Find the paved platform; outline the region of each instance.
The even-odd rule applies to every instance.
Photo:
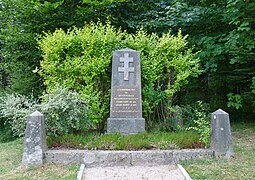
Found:
[[[159,166],[125,166],[105,167],[101,167],[85,168],[84,171],[82,179],[89,180],[183,180],[187,179],[183,174],[181,170],[175,165],[161,165]]]

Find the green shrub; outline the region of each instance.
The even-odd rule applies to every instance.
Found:
[[[15,136],[20,136],[24,135],[26,122],[26,118],[25,117],[30,114],[33,110],[33,106],[34,106],[36,102],[27,98],[27,97],[22,95],[16,94],[6,94],[5,96],[1,96],[0,99],[0,117],[3,122],[6,126],[10,126],[14,137]]]
[[[10,132],[13,136],[23,136],[25,131],[26,121],[26,116],[37,110],[44,114],[46,121],[46,131],[48,135],[56,136],[87,129],[92,127],[93,124],[88,120],[87,115],[87,109],[86,105],[84,98],[81,98],[79,94],[73,91],[69,91],[65,88],[59,87],[55,87],[51,92],[42,96],[40,104],[30,99],[25,96],[16,94],[8,94],[0,98],[0,117],[1,123],[5,127],[1,127],[1,131],[5,131],[5,135],[9,136]],[[8,130],[9,125],[11,130],[11,131]]]
[[[49,94],[44,94],[42,97],[42,102],[40,105],[36,105],[36,109],[39,109],[43,113],[46,118],[46,124],[47,134],[56,136],[65,134],[81,130],[86,130],[91,127],[91,124],[87,117],[87,108],[84,101],[77,92],[69,91],[65,88],[59,87],[54,88]]]
[[[81,29],[74,28],[66,33],[62,30],[57,30],[53,33],[46,34],[39,42],[39,46],[42,52],[43,57],[39,74],[44,78],[44,82],[49,92],[53,88],[58,84],[69,89],[75,90],[87,99],[86,104],[88,108],[88,118],[95,124],[100,122],[104,122],[109,115],[111,70],[112,51],[127,47],[141,52],[142,91],[143,101],[143,113],[148,123],[155,121],[170,119],[171,115],[172,100],[174,96],[188,80],[189,76],[196,76],[201,72],[199,69],[199,61],[192,52],[192,49],[187,49],[186,37],[183,37],[180,31],[176,37],[168,33],[160,37],[155,34],[148,34],[142,30],[139,31],[135,34],[129,34],[115,29],[109,24],[103,25],[100,23],[86,25]]]
[[[192,130],[199,134],[200,136],[200,141],[206,145],[207,147],[209,144],[211,130],[210,125],[210,117],[209,108],[208,104],[204,103],[200,101],[197,101],[196,103],[192,105],[188,105],[182,106],[178,108],[178,111],[176,111],[178,118],[181,118],[183,121],[183,127],[180,127],[179,130],[183,130],[187,131],[188,130]]]

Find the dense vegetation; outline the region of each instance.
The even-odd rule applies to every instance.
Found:
[[[105,119],[109,110],[109,91],[111,51],[124,46],[129,46],[142,52],[143,57],[142,66],[144,114],[148,120],[148,127],[155,123],[164,126],[175,117],[173,112],[177,112],[175,105],[181,106],[181,115],[185,116],[185,112],[192,109],[190,117],[194,121],[197,110],[188,107],[197,107],[193,102],[202,101],[208,105],[211,112],[219,108],[228,111],[232,120],[245,121],[254,120],[255,108],[255,43],[254,39],[255,33],[255,1],[246,0],[218,0],[214,1],[204,0],[191,0],[187,1],[181,0],[166,1],[162,0],[103,0],[98,1],[92,0],[50,0],[46,1],[34,0],[0,0],[0,18],[1,22],[0,39],[0,73],[1,81],[0,94],[2,103],[8,94],[17,93],[16,97],[20,99],[24,96],[29,97],[31,101],[20,101],[22,111],[17,111],[18,116],[30,109],[25,102],[31,103],[33,107],[37,104],[46,104],[51,101],[45,97],[36,102],[32,103],[44,94],[52,94],[51,88],[56,83],[79,93],[85,104],[96,113],[85,116],[94,123],[102,123],[96,128],[103,129]],[[192,60],[199,58],[201,74],[197,77],[198,69],[195,74],[190,73],[183,81],[180,86],[169,86],[168,81],[176,71],[173,71],[173,64],[163,63],[162,66],[156,66],[166,75],[148,74],[146,69],[163,51],[160,47],[166,37],[176,39],[185,44],[177,51],[180,55],[194,56]],[[82,61],[79,39],[79,34],[86,30],[91,21],[97,23],[100,19],[101,25],[93,25],[94,31],[104,27],[113,30],[116,35],[108,34],[112,41],[105,36],[105,42],[108,42],[107,49],[103,52],[104,58],[100,57],[101,49],[91,45],[94,54],[87,54],[91,58],[95,57],[94,62],[100,64],[101,69],[94,69],[88,75],[85,69],[68,69],[68,63]],[[67,47],[68,44],[61,45],[60,50],[64,50],[58,60],[67,64],[61,63],[60,69],[65,77],[75,76],[78,72],[82,71],[83,78],[75,77],[73,82],[69,80],[65,81],[56,76],[42,74],[46,70],[52,70],[44,63],[50,59],[45,58],[47,44],[41,44],[52,36],[52,41],[74,43]],[[0,113],[0,128],[7,132],[11,129],[20,135],[10,121],[7,114],[1,113],[6,111],[2,108]],[[77,129],[81,128],[74,119],[69,122]],[[92,84],[99,79],[109,83],[99,84]],[[150,47],[146,42],[161,41]],[[73,131],[61,126],[60,132]],[[79,86],[74,88],[70,85],[78,81]],[[131,38],[129,45],[127,40],[117,44],[123,39]],[[63,116],[56,112],[58,118]],[[170,130],[176,129],[172,124]],[[44,113],[51,112],[47,108]],[[49,43],[49,48],[55,45]],[[38,39],[41,43],[39,50]],[[37,72],[41,70],[41,76]],[[61,123],[55,125],[60,127]],[[168,52],[168,47],[164,51]],[[49,65],[54,66],[54,62]],[[83,127],[88,127],[87,123]],[[150,50],[154,47],[155,51]]]
[[[125,32],[115,30],[112,26],[99,24],[85,25],[85,28],[69,30],[67,34],[62,30],[57,30],[52,34],[48,34],[38,43],[42,52],[43,58],[39,72],[44,79],[44,84],[46,85],[49,92],[59,84],[69,89],[75,90],[86,99],[88,110],[88,118],[94,123],[100,123],[104,126],[106,120],[109,116],[109,110],[111,71],[111,61],[112,51],[127,47],[137,50],[141,52],[142,81],[143,107],[143,114],[148,123],[153,123],[153,121],[161,119],[163,121],[171,118],[172,98],[187,82],[187,78],[197,76],[201,71],[199,68],[198,60],[192,52],[192,49],[185,48],[187,43],[184,37],[180,33],[176,36],[167,33],[160,37],[155,34],[150,35],[140,29],[136,34],[129,34]]]

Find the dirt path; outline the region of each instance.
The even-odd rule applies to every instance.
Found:
[[[150,167],[142,166],[134,166],[128,167],[124,166],[120,167],[103,167],[89,168],[85,169],[84,179],[87,180],[183,180],[185,179],[178,167],[174,165],[163,165],[161,166],[154,166]]]

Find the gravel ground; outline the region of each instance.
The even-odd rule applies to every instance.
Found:
[[[185,179],[180,170],[174,165],[163,165],[161,166],[154,166],[150,167],[140,166],[133,166],[129,167],[125,166],[120,167],[106,167],[86,168],[84,174],[83,179],[88,180],[185,180]]]

